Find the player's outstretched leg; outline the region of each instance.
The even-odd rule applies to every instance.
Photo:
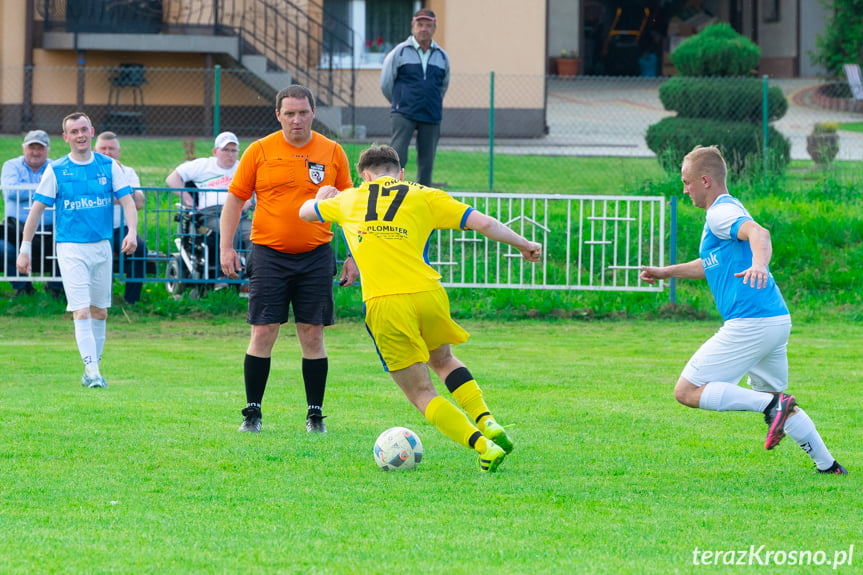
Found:
[[[506,432],[504,428],[494,420],[489,417],[484,420],[483,424],[479,425],[480,429],[484,436],[495,443],[503,449],[506,454],[510,454],[514,448],[514,443]]]
[[[797,406],[796,411],[789,415],[784,425],[784,432],[802,448],[813,461],[819,473],[847,475],[847,470],[834,459],[809,416],[804,410]]]
[[[425,417],[446,436],[464,446],[473,449],[480,454],[480,472],[494,472],[499,467],[506,455],[504,450],[486,437],[474,426],[456,406],[439,396],[435,396],[428,404],[424,413]]]
[[[817,469],[818,474],[847,475],[848,475],[848,471],[840,464],[834,460],[833,464],[829,468],[825,469]]]
[[[793,396],[783,393],[778,393],[772,400],[765,410],[765,420],[768,425],[768,432],[765,441],[765,449],[770,450],[777,446],[785,435],[785,425],[787,420],[791,416],[796,405],[796,401]]]
[[[455,369],[445,378],[444,382],[454,399],[467,413],[485,437],[491,440],[504,450],[506,454],[512,453],[514,447],[514,443],[502,426],[495,421],[488,407],[484,401],[482,391],[467,368],[463,366]]]

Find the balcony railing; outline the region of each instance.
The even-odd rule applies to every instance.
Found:
[[[322,5],[315,1],[297,2],[284,0],[37,0],[38,17],[43,20],[45,32],[136,34],[209,34],[219,36],[240,36],[243,53],[264,55],[272,69],[288,72],[300,83],[312,89],[322,104],[353,108],[355,87],[354,34],[349,26],[325,12]]]

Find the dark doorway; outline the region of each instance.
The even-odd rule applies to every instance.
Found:
[[[657,76],[660,71],[660,65],[667,25],[668,1],[658,0],[647,1],[625,0],[585,0],[583,7],[584,37],[583,62],[587,75],[639,76]]]

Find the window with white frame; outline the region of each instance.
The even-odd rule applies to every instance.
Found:
[[[419,0],[324,0],[325,18],[337,19],[347,24],[353,31],[354,60],[357,68],[373,68],[381,66],[386,53],[409,36],[413,13],[422,6]],[[335,66],[340,62],[347,66],[345,59],[350,31],[346,28],[326,27],[325,44],[333,55]],[[324,55],[325,61],[330,55]]]

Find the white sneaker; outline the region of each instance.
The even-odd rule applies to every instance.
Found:
[[[88,376],[85,371],[85,373],[82,377],[81,382],[82,386],[90,388],[107,388],[108,386],[106,381],[101,375],[97,375],[92,377]]]

